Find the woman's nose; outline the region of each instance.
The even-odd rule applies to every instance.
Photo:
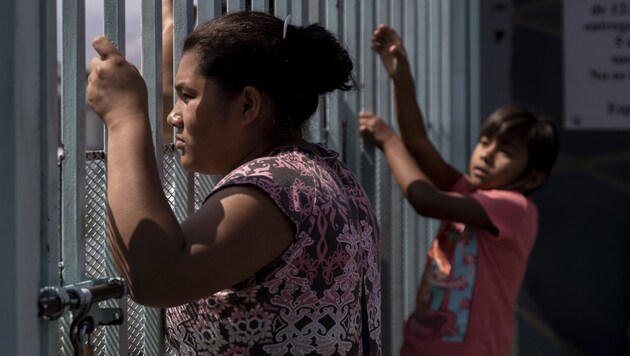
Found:
[[[183,122],[181,114],[178,113],[173,110],[167,117],[167,122],[172,126],[177,128],[181,128],[183,126]]]

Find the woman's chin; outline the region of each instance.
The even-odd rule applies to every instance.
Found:
[[[180,157],[180,163],[181,167],[190,172],[193,167],[193,163],[190,159],[190,157],[184,154],[183,153]]]
[[[183,169],[189,172],[193,173],[197,173],[205,175],[220,175],[223,173],[218,173],[216,169],[212,169],[212,167],[202,166],[198,165],[192,160],[184,155],[180,157],[180,164]]]

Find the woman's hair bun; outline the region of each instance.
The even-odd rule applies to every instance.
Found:
[[[304,88],[316,94],[324,94],[338,89],[346,91],[353,88],[354,80],[352,76],[353,62],[345,48],[341,46],[333,34],[318,24],[312,24],[305,27],[299,27],[289,26],[286,36],[288,42],[294,57],[290,59],[292,71],[295,79],[300,81]]]

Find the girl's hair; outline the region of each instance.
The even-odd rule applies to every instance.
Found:
[[[550,174],[558,153],[559,147],[559,142],[558,133],[555,124],[550,118],[543,114],[529,109],[523,106],[514,104],[510,104],[500,108],[491,114],[480,130],[480,137],[487,137],[501,142],[512,141],[522,141],[526,146],[529,153],[529,160],[528,165],[523,173],[523,178],[535,170],[544,173],[546,177]]]
[[[318,95],[338,89],[346,91],[352,89],[355,83],[352,75],[353,63],[348,53],[331,33],[318,24],[314,24],[304,27],[288,25],[284,39],[284,21],[265,13],[250,11],[244,11],[227,14],[209,21],[196,28],[187,38],[184,45],[184,52],[194,50],[199,57],[199,66],[203,76],[215,78],[227,94],[240,92],[244,87],[250,85],[270,95],[273,101],[273,116],[277,128],[287,130],[301,127],[317,108],[319,100]]]

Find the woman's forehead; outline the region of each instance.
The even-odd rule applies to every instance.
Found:
[[[194,52],[187,51],[183,55],[179,64],[176,76],[175,83],[176,87],[195,80],[201,80],[205,79],[201,74],[198,63],[197,56]]]

